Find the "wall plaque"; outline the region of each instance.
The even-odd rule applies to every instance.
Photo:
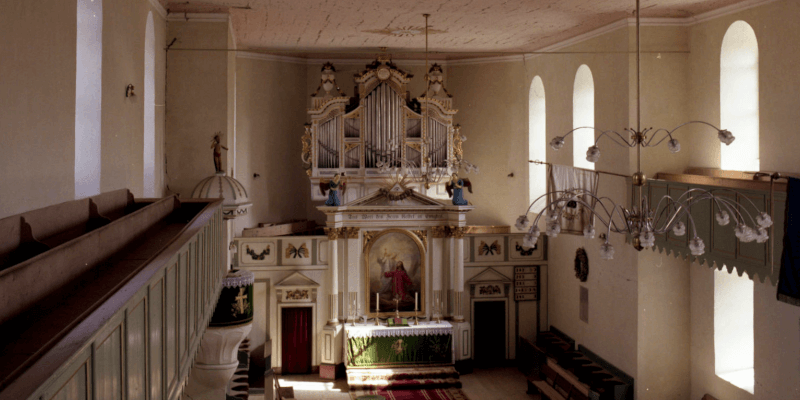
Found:
[[[538,287],[538,266],[527,266],[525,267],[515,267],[514,280],[514,297],[516,301],[535,301],[539,300]]]

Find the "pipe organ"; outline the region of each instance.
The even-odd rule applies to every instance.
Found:
[[[311,183],[313,200],[325,200],[318,188],[320,180],[330,179],[337,172],[344,174],[348,184],[344,202],[364,196],[386,185],[386,179],[391,175],[378,170],[381,165],[417,168],[421,166],[439,168],[451,167],[461,157],[459,128],[453,125],[453,118],[457,111],[452,108],[452,97],[441,85],[441,67],[435,64],[431,69],[433,76],[440,78],[435,83],[431,81],[427,92],[414,99],[406,89],[413,76],[397,67],[387,55],[383,54],[354,77],[357,88],[354,97],[347,97],[336,87],[333,64],[327,63],[323,66],[321,86],[312,96],[312,107],[308,111],[310,121],[303,136],[303,158]],[[410,185],[416,190],[431,197],[446,197],[442,184],[427,188],[417,182]]]

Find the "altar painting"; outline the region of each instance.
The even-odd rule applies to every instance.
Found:
[[[395,315],[396,306],[402,316],[414,316],[415,293],[418,293],[418,302],[420,315],[424,315],[424,279],[425,273],[423,245],[413,233],[400,229],[390,229],[378,233],[366,246],[365,253],[367,298],[369,299],[369,315],[374,317],[376,308],[376,293],[380,297],[380,317]],[[396,305],[395,299],[400,300]]]

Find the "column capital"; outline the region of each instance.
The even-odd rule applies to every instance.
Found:
[[[432,238],[443,238],[447,237],[448,227],[444,226],[436,226],[430,228]]]
[[[324,232],[328,237],[328,239],[332,241],[337,240],[342,233],[342,229],[347,229],[345,228],[324,228]]]
[[[341,228],[341,236],[342,236],[347,239],[357,239],[359,235],[360,229],[361,228],[355,227],[348,227],[344,228]]]
[[[464,237],[467,231],[467,227],[463,227],[451,226],[448,229],[447,236],[450,237],[454,238],[459,239]]]

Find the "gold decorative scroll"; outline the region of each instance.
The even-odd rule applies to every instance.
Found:
[[[341,232],[342,231],[338,228],[324,228],[325,233],[328,237],[328,239],[332,241],[337,240]]]
[[[344,228],[340,228],[342,229],[342,236],[347,239],[357,239],[359,235],[360,229],[361,228],[355,227],[348,227]]]
[[[427,231],[425,230],[412,230],[412,234],[413,232],[420,240],[422,242],[425,249],[427,252]]]
[[[363,234],[364,240],[363,249],[367,248],[374,237],[376,232],[374,231],[364,231]]]

